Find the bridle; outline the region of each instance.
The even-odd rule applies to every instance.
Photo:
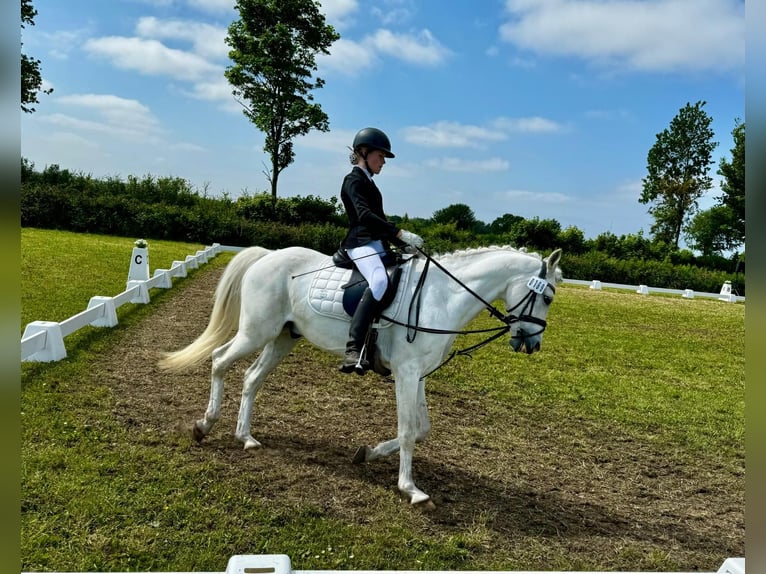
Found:
[[[528,291],[522,299],[504,314],[461,281],[423,250],[415,247],[426,259],[423,271],[419,279],[410,303],[407,324],[381,314],[382,319],[407,328],[407,341],[412,344],[418,332],[462,335],[482,333],[494,333],[482,341],[464,349],[454,351],[438,366],[421,378],[425,378],[451,361],[455,356],[460,355],[471,357],[471,353],[509,332],[513,323],[526,322],[538,325],[540,329],[532,334],[521,331],[518,335],[512,335],[511,339],[520,339],[541,334],[547,326],[547,322],[532,315],[539,294],[548,306],[552,300],[552,296],[545,294],[548,289],[555,295],[555,286],[547,282],[547,262],[542,260],[539,275],[531,277],[527,283]],[[501,321],[503,326],[488,329],[455,331],[421,327],[419,324],[422,290],[431,262],[437,267],[483,304],[489,313]],[[513,313],[519,308],[518,314]]]
[[[512,307],[503,319],[509,325],[514,322],[526,322],[535,324],[540,326],[540,330],[534,333],[529,333],[512,336],[512,338],[520,338],[524,336],[535,336],[543,333],[547,325],[546,320],[530,315],[535,306],[538,295],[542,296],[545,304],[549,306],[552,301],[552,296],[545,293],[549,288],[554,295],[555,293],[555,286],[551,284],[546,280],[547,274],[547,263],[543,260],[539,274],[535,277],[530,278],[527,284],[529,290],[526,294],[517,304]],[[512,312],[519,307],[521,307],[518,317]]]

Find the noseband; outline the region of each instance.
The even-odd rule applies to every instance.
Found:
[[[524,322],[533,323],[540,326],[540,330],[534,333],[513,335],[511,339],[517,339],[526,336],[535,336],[541,334],[547,326],[547,322],[532,315],[536,301],[538,295],[542,295],[548,287],[555,295],[555,286],[547,282],[546,278],[547,274],[547,265],[545,261],[542,261],[540,273],[529,280],[527,286],[529,290],[525,296],[515,305],[508,310],[508,312],[502,319],[510,329],[511,324],[517,322]],[[512,312],[520,307],[518,316]]]

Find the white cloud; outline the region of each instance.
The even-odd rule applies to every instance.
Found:
[[[374,52],[361,45],[356,42],[341,38],[330,46],[330,55],[319,54],[316,58],[317,66],[320,72],[320,75],[326,71],[332,71],[350,75],[357,74],[362,70],[370,69],[376,60]]]
[[[491,143],[506,140],[511,133],[549,133],[561,131],[563,127],[554,121],[544,118],[536,116],[524,118],[512,118],[502,117],[494,119],[485,126],[479,126],[447,121],[441,121],[428,126],[411,126],[403,129],[404,139],[410,143],[427,147],[434,147],[481,148]]]
[[[48,53],[52,58],[59,60],[67,60],[71,52],[77,48],[82,41],[83,38],[89,35],[89,31],[85,28],[74,30],[60,30],[52,33],[42,32],[42,34],[49,46]]]
[[[493,126],[504,131],[512,132],[533,133],[549,133],[561,131],[564,128],[559,124],[549,119],[537,116],[518,118],[499,118],[491,122]]]
[[[306,147],[338,154],[341,156],[348,153],[348,149],[352,144],[355,132],[348,130],[334,130],[327,132],[322,132],[313,130],[304,136],[298,137],[295,141],[296,145]]]
[[[441,121],[429,126],[414,126],[408,127],[403,130],[404,139],[410,143],[427,147],[481,147],[488,142],[500,141],[506,139],[507,135],[500,130],[446,121]]]
[[[509,168],[509,162],[500,158],[490,158],[482,160],[467,160],[462,158],[450,157],[431,159],[425,162],[427,167],[450,172],[477,172],[504,171]]]
[[[352,24],[352,14],[358,10],[358,4],[357,0],[319,0],[321,7],[320,11],[324,14],[327,22],[336,28],[341,29],[348,27]]]
[[[498,193],[498,199],[519,203],[526,203],[559,204],[572,202],[573,198],[565,194],[559,193],[534,192],[526,190],[509,190]]]
[[[116,67],[139,72],[146,75],[166,75],[180,80],[191,81],[202,79],[212,74],[220,73],[221,69],[198,55],[191,53],[167,47],[157,40],[150,39],[111,36],[88,40],[84,45],[84,49],[91,54],[110,59]]]
[[[329,56],[319,55],[317,59],[318,67],[322,70],[334,71],[350,74],[354,74],[372,67],[382,54],[419,66],[435,66],[444,62],[450,53],[428,30],[409,34],[398,34],[386,29],[378,29],[374,34],[366,36],[360,41],[341,38],[331,45]]]
[[[187,0],[190,6],[206,12],[215,13],[220,13],[232,11],[235,12],[234,7],[234,0]]]
[[[506,7],[511,19],[500,27],[500,38],[521,48],[545,55],[573,56],[601,64],[621,65],[642,71],[713,70],[739,70],[744,63],[745,30],[744,3],[740,0],[611,0],[506,0]]]
[[[429,66],[441,64],[448,56],[450,52],[437,40],[429,30],[425,29],[416,34],[398,34],[383,28],[378,30],[371,36],[365,37],[363,44],[373,48],[377,51],[411,63]]]
[[[135,100],[107,94],[76,94],[57,98],[57,102],[64,105],[86,110],[88,120],[63,114],[53,114],[43,117],[44,121],[63,127],[82,132],[94,132],[107,134],[134,141],[156,140],[163,131],[158,120],[147,107]]]
[[[190,42],[194,53],[206,58],[227,59],[230,48],[225,42],[228,30],[224,27],[211,25],[206,23],[184,20],[161,20],[154,17],[143,17],[138,20],[136,27],[136,33],[141,37],[153,39],[169,39],[184,40]]]

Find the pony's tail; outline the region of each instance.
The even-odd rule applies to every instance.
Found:
[[[213,350],[222,345],[238,327],[240,313],[242,280],[245,273],[253,263],[269,253],[270,249],[254,246],[245,249],[236,254],[228,264],[216,288],[214,296],[214,304],[208,325],[201,335],[186,347],[174,352],[165,353],[159,363],[159,367],[164,370],[177,371],[200,364],[210,356]]]

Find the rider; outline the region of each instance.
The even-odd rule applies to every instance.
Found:
[[[349,230],[341,245],[346,251],[368,283],[368,285],[351,320],[345,356],[339,368],[345,374],[360,368],[362,374],[369,366],[360,355],[370,326],[380,310],[379,304],[388,287],[388,275],[381,258],[393,243],[399,246],[422,247],[424,241],[418,235],[402,229],[387,220],[383,210],[382,195],[373,181],[373,175],[379,174],[387,158],[394,158],[389,139],[384,132],[376,128],[368,127],[360,130],[354,138],[352,150],[349,159],[354,168],[345,176],[341,189],[341,196],[350,224]]]

